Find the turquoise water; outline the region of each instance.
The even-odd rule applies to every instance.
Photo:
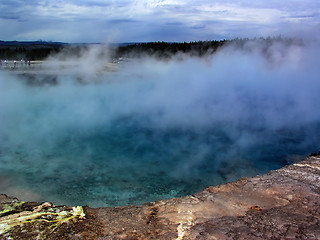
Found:
[[[307,126],[272,130],[253,125],[215,122],[203,125],[161,126],[154,119],[161,118],[161,114],[148,112],[112,118],[112,120],[90,121],[91,117],[82,122],[70,113],[65,112],[61,118],[51,120],[56,113],[55,107],[66,107],[72,99],[67,97],[53,107],[55,98],[50,99],[43,96],[42,101],[29,102],[34,98],[38,98],[37,94],[31,95],[27,94],[20,103],[25,112],[11,112],[16,118],[15,123],[7,121],[7,126],[11,125],[1,138],[0,172],[6,183],[1,186],[4,192],[17,188],[16,195],[24,191],[34,193],[34,200],[43,201],[50,201],[56,204],[89,205],[95,207],[140,204],[165,198],[184,196],[199,191],[208,186],[235,180],[241,177],[260,174],[300,159],[318,147],[320,137],[313,133],[320,132],[320,124],[311,124]],[[99,118],[100,114],[90,112],[95,118]],[[39,91],[48,92],[50,88],[46,89],[40,88]],[[81,86],[86,93],[86,86]],[[32,87],[32,92],[38,87]]]
[[[35,75],[31,83],[23,76],[0,72],[0,191],[24,200],[49,201],[55,204],[89,205],[95,207],[140,204],[165,198],[178,197],[194,193],[206,187],[236,180],[241,177],[261,174],[302,159],[309,153],[318,151],[320,140],[319,81],[313,76],[319,76],[318,64],[277,67],[273,69],[250,57],[244,61],[242,56],[230,60],[234,64],[230,72],[230,62],[215,58],[206,63],[196,60],[168,63],[149,63],[129,64],[118,72],[102,74],[94,77],[90,75],[79,76],[73,75],[54,75],[55,82],[46,81],[47,75]]]
[[[133,204],[139,204],[164,198],[176,197],[194,193],[208,186],[219,184],[245,176],[251,176],[279,168],[290,161],[290,156],[295,154],[302,155],[318,146],[312,144],[302,147],[297,147],[307,140],[307,136],[293,130],[281,133],[254,132],[267,138],[269,143],[256,143],[242,147],[236,146],[234,136],[230,136],[226,130],[220,128],[198,129],[179,129],[159,130],[146,127],[127,119],[118,121],[112,127],[92,129],[75,129],[58,133],[50,143],[30,140],[29,145],[21,145],[14,148],[7,146],[2,142],[1,161],[1,174],[7,176],[12,184],[36,193],[40,196],[40,200],[52,201],[57,204],[87,204],[93,206],[109,206]],[[251,134],[253,129],[242,129],[247,134]]]

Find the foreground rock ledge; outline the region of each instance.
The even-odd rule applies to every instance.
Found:
[[[303,161],[263,175],[251,178],[243,178],[238,181],[208,188],[191,196],[154,202],[140,206],[111,207],[100,208],[57,206],[47,203],[24,202],[0,194],[0,239],[167,239],[288,239],[320,239],[320,155],[309,157]]]

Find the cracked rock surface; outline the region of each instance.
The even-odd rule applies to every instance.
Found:
[[[260,176],[249,178],[243,178],[237,181],[213,187],[209,187],[198,193],[185,197],[158,201],[138,206],[110,207],[102,208],[55,206],[49,203],[33,203],[23,202],[0,194],[0,239],[140,239],[262,239],[320,239],[320,155],[315,155],[307,158],[303,161]]]

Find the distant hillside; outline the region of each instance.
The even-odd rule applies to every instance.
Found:
[[[35,41],[1,41],[0,39],[0,47],[7,46],[61,46],[70,45],[67,43],[59,42]]]

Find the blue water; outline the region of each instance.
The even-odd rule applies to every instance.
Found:
[[[203,63],[199,59],[172,63],[143,63],[128,65],[122,70],[97,76],[83,75],[79,83],[79,76],[58,74],[46,81],[48,75],[35,75],[32,82],[17,74],[0,72],[0,192],[15,196],[23,200],[49,201],[55,204],[88,205],[94,207],[140,204],[165,198],[178,197],[194,193],[207,187],[263,173],[303,159],[309,153],[318,151],[320,140],[319,71],[318,64],[301,64],[272,68],[249,56],[246,60],[240,55],[227,60],[214,58],[212,62]],[[233,64],[230,72],[230,60]]]
[[[320,124],[307,126],[300,129],[282,129],[275,132],[247,128],[230,130],[230,126],[211,126],[203,129],[187,128],[158,129],[148,126],[143,117],[132,116],[125,119],[116,119],[111,125],[88,129],[82,128],[67,129],[56,134],[53,141],[47,141],[38,135],[35,128],[28,144],[12,145],[7,146],[5,141],[1,140],[1,175],[9,179],[9,187],[16,186],[36,193],[39,197],[38,201],[51,201],[57,204],[85,204],[96,207],[105,206],[115,206],[131,204],[140,204],[165,198],[184,196],[199,191],[208,186],[235,180],[241,177],[264,173],[270,170],[279,168],[291,161],[289,156],[298,155],[298,160],[317,147],[316,143],[320,141],[318,136],[313,143],[304,145],[303,142],[310,142],[305,132],[312,131],[319,132]],[[235,142],[244,134],[260,139],[265,138],[264,143],[258,142],[239,147]],[[39,136],[41,140],[35,140]]]

